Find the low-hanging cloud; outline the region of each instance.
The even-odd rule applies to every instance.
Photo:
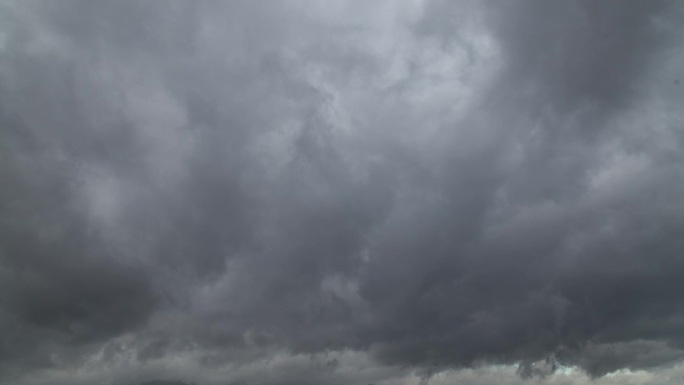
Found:
[[[201,384],[346,384],[460,381],[478,383],[474,373],[512,383],[561,371],[581,383],[588,380],[573,367],[595,377],[627,369],[655,384],[676,372],[684,354],[683,246],[680,234],[684,217],[682,78],[682,5],[668,1],[466,1],[199,2],[129,0],[113,2],[0,1],[0,383],[73,384],[100,381],[127,385],[164,378]]]

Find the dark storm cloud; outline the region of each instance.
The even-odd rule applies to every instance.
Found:
[[[427,2],[292,2],[7,2],[3,2],[0,53],[0,181],[0,367],[2,383],[71,384],[105,380],[126,385],[166,377],[201,383],[397,383],[443,380],[436,375],[445,370],[495,364],[518,365],[522,377],[549,375],[558,368],[576,365],[595,377],[620,369],[649,369],[678,362],[683,356],[681,227],[682,223],[681,87],[674,81],[682,67],[681,6],[672,2],[605,1]]]
[[[549,94],[551,102],[569,109],[583,102],[598,103],[597,108],[610,112],[612,107],[621,107],[633,94],[636,79],[653,58],[650,53],[667,39],[654,25],[664,12],[669,12],[669,2],[664,1],[642,2],[627,2],[611,1],[599,2],[583,1],[552,3],[540,1],[530,1],[493,9],[497,33],[503,37],[507,60],[511,70],[529,82],[531,77],[542,85],[543,91]]]
[[[429,218],[418,228],[387,241],[389,250],[379,253],[388,259],[377,261],[377,274],[370,274],[366,285],[367,297],[380,307],[396,298],[397,307],[384,314],[389,317],[377,333],[389,346],[382,352],[391,360],[449,365],[476,362],[482,359],[513,361],[542,358],[555,351],[563,362],[565,352],[594,339],[609,343],[641,338],[662,338],[680,347],[678,316],[679,306],[668,296],[677,291],[680,241],[666,234],[680,226],[670,211],[682,186],[676,182],[676,164],[661,164],[639,172],[626,186],[613,179],[601,198],[586,182],[602,166],[601,151],[619,135],[629,136],[625,129],[604,122],[633,97],[659,43],[657,22],[666,4],[567,2],[556,3],[528,2],[492,7],[486,15],[494,19],[494,28],[502,44],[506,69],[483,110],[473,110],[473,114],[495,113],[486,123],[499,137],[521,146],[520,163],[504,175],[498,174],[502,159],[486,152],[459,171],[458,164],[440,177],[436,190],[448,197],[432,211],[423,211]],[[436,3],[437,26],[426,21],[419,31],[448,40],[449,28],[439,26],[456,18],[462,6]],[[616,160],[615,168],[628,167],[629,158]],[[629,149],[637,158],[654,156]],[[640,364],[635,358],[616,365]],[[658,321],[652,319],[656,308],[662,310]],[[494,143],[497,152],[510,144]],[[658,223],[658,230],[649,230],[648,223]],[[589,369],[602,375],[607,370]],[[385,275],[387,280],[370,280]]]

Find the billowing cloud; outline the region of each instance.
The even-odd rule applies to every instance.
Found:
[[[56,3],[37,1],[0,1],[0,361],[0,384],[74,384],[100,382],[123,385],[165,380],[202,384],[267,384],[524,383],[537,376],[550,382],[581,384],[597,376],[601,383],[665,383],[678,375],[684,352],[683,244],[679,235],[684,221],[682,47],[684,10],[678,2],[658,1],[430,1],[232,2],[138,1],[97,2],[73,0]]]

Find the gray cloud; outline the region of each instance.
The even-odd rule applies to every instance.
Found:
[[[492,369],[504,383],[523,383],[530,375],[565,382],[555,371],[576,367],[595,377],[622,370],[657,385],[681,359],[683,350],[681,280],[682,136],[681,35],[682,7],[674,2],[605,1],[425,2],[248,2],[21,2],[0,2],[0,153],[0,319],[0,383],[71,384],[105,381],[124,385],[169,378],[201,384],[405,383],[422,381],[485,381]],[[582,383],[589,379],[576,371],[567,381]]]

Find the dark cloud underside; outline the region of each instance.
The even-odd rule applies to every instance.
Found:
[[[1,1],[0,11],[0,383],[67,384],[102,382],[125,385],[164,378],[204,384],[350,384],[449,381],[439,373],[453,373],[463,384],[497,380],[509,384],[574,366],[595,377],[622,369],[651,370],[647,383],[662,384],[684,355],[684,243],[680,234],[684,224],[682,40],[684,9],[675,1],[431,1],[234,2],[134,1]],[[587,381],[577,372],[544,377],[551,381]],[[506,365],[518,365],[516,377]]]

